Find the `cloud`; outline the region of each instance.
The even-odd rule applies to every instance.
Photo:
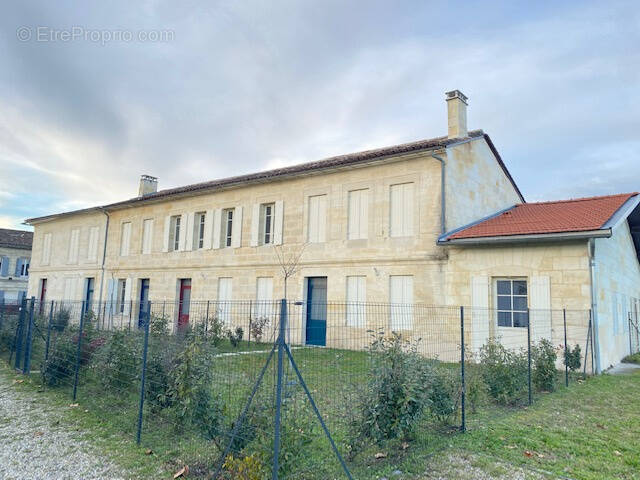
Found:
[[[639,65],[640,15],[630,2],[544,4],[522,7],[512,3],[388,2],[305,2],[189,2],[188,6],[153,0],[132,7],[129,2],[89,3],[11,2],[0,20],[0,190],[13,196],[0,198],[0,214],[13,218],[28,217],[134,197],[139,174],[157,175],[163,188],[307,161],[348,152],[441,135],[447,131],[444,91],[458,87],[470,97],[469,125],[489,132],[527,199],[559,198],[638,189],[640,174],[636,131],[640,121]],[[77,25],[88,31],[124,29],[132,32],[166,30],[175,34],[170,42],[20,42],[15,33],[20,26],[68,29]]]

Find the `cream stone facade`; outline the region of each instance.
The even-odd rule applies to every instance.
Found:
[[[344,307],[329,307],[326,316],[326,343],[338,347],[362,348],[347,338],[367,340],[366,330],[384,322],[423,338],[434,331],[433,319],[419,306],[444,305],[437,332],[448,339],[443,352],[455,354],[459,324],[458,305],[470,305],[473,329],[469,334],[475,349],[491,334],[501,334],[494,318],[496,278],[525,279],[529,289],[527,300],[539,336],[557,335],[555,312],[566,308],[581,312],[579,330],[584,333],[592,300],[590,241],[585,239],[489,246],[449,246],[440,241],[446,233],[525,201],[488,136],[480,131],[466,131],[466,96],[448,95],[449,136],[267,172],[154,193],[155,179],[144,175],[138,197],[115,204],[27,220],[35,227],[29,295],[38,296],[44,280],[48,299],[111,301],[121,298],[135,305],[144,297],[152,301],[178,302],[186,278],[191,300],[256,300],[259,279],[269,278],[270,292],[261,291],[261,300],[284,297],[283,273],[275,251],[302,253],[298,271],[288,282],[287,299],[306,302],[312,278],[326,278],[326,302],[344,303],[354,299],[372,304],[411,303],[411,313],[399,316],[407,325],[393,325],[393,313],[368,312],[363,323],[350,325]],[[611,265],[611,279],[601,285],[617,291],[614,258],[638,266],[633,245],[623,231],[612,239],[597,239],[599,256],[612,249],[603,265]],[[624,349],[621,341],[607,346],[611,353],[600,352],[603,366],[620,360]],[[625,278],[625,298],[640,298],[637,270]],[[300,342],[304,342],[306,315],[301,311],[294,323]],[[349,277],[359,277],[357,297],[348,292]],[[512,327],[506,334],[520,337],[525,329]],[[228,211],[232,210],[232,227],[225,229]],[[610,327],[600,322],[600,338]],[[354,333],[348,336],[340,332],[347,327]]]

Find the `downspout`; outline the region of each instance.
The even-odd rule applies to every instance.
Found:
[[[599,327],[598,304],[597,300],[598,296],[596,281],[597,278],[596,273],[596,246],[595,239],[591,238],[589,241],[588,246],[590,273],[591,295],[592,328],[596,374],[600,374],[601,372],[600,352],[599,333]]]
[[[432,158],[438,160],[441,164],[441,209],[440,234],[443,235],[446,233],[446,196],[445,187],[446,183],[445,168],[445,163],[444,159],[435,154],[431,154]]]
[[[105,264],[106,258],[107,244],[109,225],[110,217],[106,210],[99,208],[106,217],[105,231],[104,238],[103,255],[101,265],[101,278],[100,285],[99,302],[101,303],[103,300],[103,291],[105,271]]]

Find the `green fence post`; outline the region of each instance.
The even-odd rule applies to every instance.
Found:
[[[564,352],[565,374],[565,386],[568,387],[569,385],[568,361],[567,363],[568,356],[567,333],[567,332],[566,309],[563,309],[563,314],[564,336]]]
[[[148,351],[149,331],[150,321],[151,303],[149,300],[147,311],[144,316],[144,337],[142,366],[141,377],[140,397],[139,404],[138,420],[136,440],[138,445],[140,444],[143,418],[143,413],[145,393],[146,373],[147,359]]]
[[[22,355],[23,346],[24,340],[23,338],[24,334],[24,324],[26,312],[26,297],[23,297],[21,301],[18,323],[16,327],[16,335],[14,345],[15,356],[16,354],[14,368],[16,369],[20,369],[20,363]]]
[[[461,343],[461,425],[460,429],[462,432],[466,432],[466,390],[465,367],[465,349],[464,326],[464,308],[462,305],[460,308],[460,321]]]
[[[78,332],[77,350],[75,368],[74,380],[73,393],[73,400],[75,401],[77,397],[77,389],[79,376],[79,372],[82,350],[82,342],[84,323],[85,316],[81,315],[80,319],[79,334]],[[82,312],[84,312],[85,305],[85,301],[82,301]]]
[[[274,438],[274,452],[273,461],[272,480],[278,480],[279,471],[279,459],[280,445],[281,423],[282,387],[284,372],[284,344],[287,314],[287,304],[285,299],[282,299],[280,310],[280,324],[278,340],[277,365],[276,407],[275,417]]]
[[[35,297],[31,296],[29,311],[29,316],[26,339],[25,344],[25,349],[23,365],[23,374],[29,374],[30,372],[31,359],[32,349],[32,339],[34,323]]]
[[[50,345],[51,332],[53,316],[54,306],[54,301],[52,300],[48,319],[47,332],[46,342],[45,347],[45,356],[44,358],[45,362],[48,360]]]

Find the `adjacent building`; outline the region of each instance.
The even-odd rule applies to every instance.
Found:
[[[629,350],[627,316],[638,315],[640,292],[640,223],[639,194],[632,194],[541,204],[527,204],[489,136],[481,130],[467,130],[467,98],[458,90],[447,93],[448,132],[446,136],[335,157],[294,166],[158,191],[156,177],[142,176],[138,196],[122,202],[26,220],[35,228],[32,273],[28,293],[40,298],[110,302],[121,315],[149,300],[175,302],[181,306],[174,314],[176,323],[189,323],[189,302],[198,299],[221,302],[244,300],[268,301],[285,295],[280,257],[302,252],[296,274],[287,281],[287,298],[309,303],[341,302],[352,305],[377,302],[406,306],[388,309],[388,327],[418,334],[426,322],[415,320],[414,305],[470,305],[472,312],[472,342],[478,348],[490,334],[522,334],[529,319],[528,310],[541,312],[566,308],[587,312],[592,308],[599,367],[617,363]],[[300,320],[301,342],[339,345],[340,330],[368,328],[370,319],[359,310],[345,308],[341,315],[328,315],[326,310],[308,309]],[[541,313],[531,319],[542,331],[552,321]]]
[[[7,229],[0,229],[0,302],[5,304],[19,302],[24,298],[27,293],[28,287],[28,280],[33,236],[33,232]]]

